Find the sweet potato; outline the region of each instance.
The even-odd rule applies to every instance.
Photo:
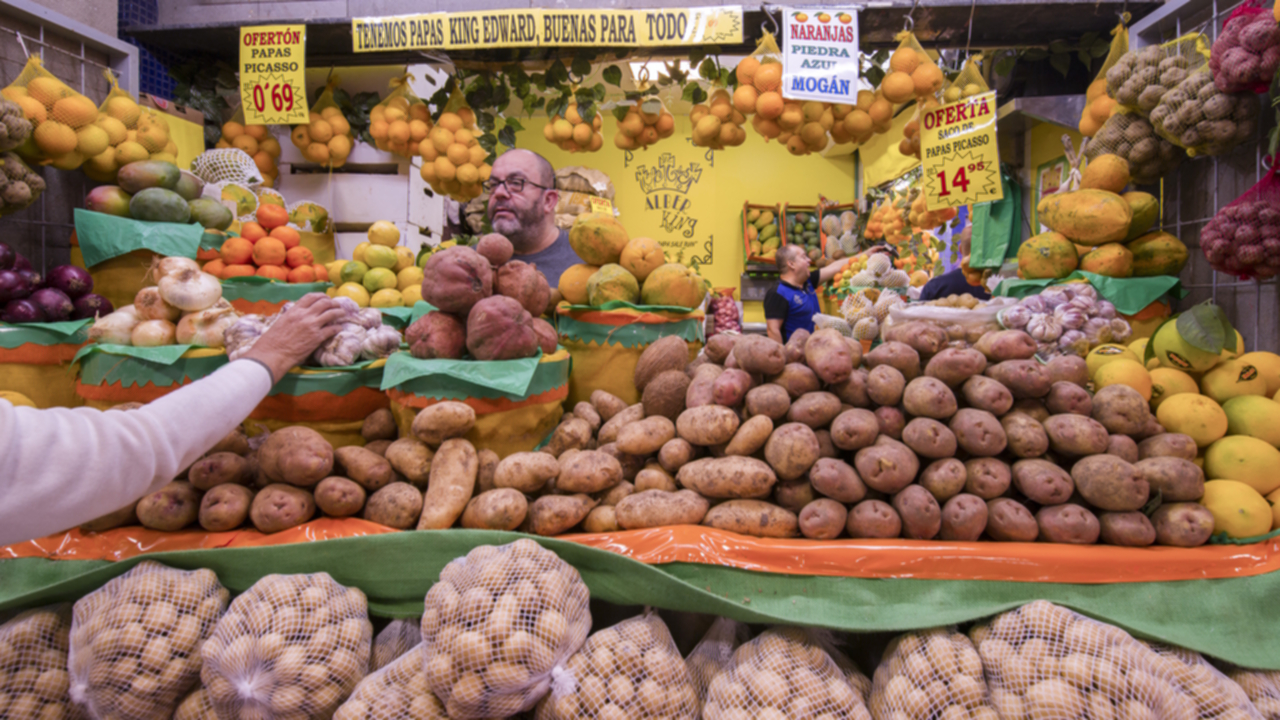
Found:
[[[683,439],[694,445],[705,446],[720,445],[730,441],[739,428],[740,422],[738,414],[728,407],[717,405],[710,405],[685,410],[677,419],[674,431]]]
[[[536,499],[529,507],[525,520],[521,527],[522,531],[544,536],[553,536],[565,533],[583,521],[591,510],[599,504],[585,493],[574,495],[545,495]]]
[[[855,359],[853,348],[837,330],[827,328],[817,330],[809,337],[804,347],[804,361],[824,384],[835,384],[847,380],[854,366],[860,362],[860,354]]]
[[[932,495],[921,486],[912,483],[898,492],[892,497],[892,506],[901,519],[903,536],[912,539],[931,539],[937,535],[941,528],[941,509]]]
[[[669,441],[659,450],[658,459],[663,469],[670,473],[676,473],[684,465],[696,458],[699,454],[696,448],[689,442],[681,438],[676,438]]]
[[[762,415],[756,415],[743,422],[725,447],[724,456],[748,456],[753,455],[762,449],[775,428],[769,417]]]
[[[615,508],[618,527],[629,530],[672,525],[701,523],[709,507],[709,503],[703,496],[691,490],[681,490],[674,492],[666,492],[659,490],[649,490],[635,493],[622,500]]]
[[[1046,408],[1050,414],[1077,414],[1091,417],[1093,410],[1093,398],[1084,388],[1074,383],[1062,381],[1052,383],[1049,394],[1043,399]]]
[[[339,466],[345,470],[345,476],[358,483],[368,491],[376,491],[394,480],[394,472],[391,465],[386,459],[359,446],[346,446],[335,450],[335,458]]]
[[[966,476],[965,491],[986,500],[993,499],[1002,495],[1008,490],[1011,482],[1011,470],[1008,465],[995,458],[989,457],[976,457],[965,461]]]
[[[982,410],[967,408],[957,411],[949,423],[949,427],[954,434],[959,447],[971,455],[986,457],[994,456],[1003,452],[1007,445],[1007,437],[1001,423],[992,413]]]
[[[870,370],[867,380],[867,395],[875,403],[882,406],[893,406],[898,404],[902,399],[906,383],[905,376],[896,368],[888,364],[875,367]]]
[[[920,474],[919,484],[931,493],[939,503],[945,502],[959,493],[963,490],[967,480],[967,470],[963,462],[953,457],[949,457],[933,461]]]
[[[623,472],[620,462],[614,457],[605,452],[588,450],[575,453],[559,462],[559,474],[556,480],[556,491],[563,493],[595,493],[612,487],[623,481]]]
[[[139,523],[150,529],[170,532],[179,530],[197,521],[201,499],[200,494],[186,481],[175,481],[167,484],[158,490],[140,499],[136,507],[136,512]]]
[[[299,426],[290,426],[271,433],[259,448],[257,454],[261,472],[268,480],[303,487],[311,487],[332,473],[334,460],[333,448],[317,431]]]
[[[766,443],[764,449],[765,459],[781,480],[794,480],[803,476],[819,457],[820,449],[816,436],[812,429],[806,425],[793,422],[784,424],[775,429]]]
[[[1004,385],[988,377],[980,375],[975,375],[966,380],[962,387],[962,393],[968,405],[972,408],[986,411],[996,415],[1003,415],[1009,412],[1014,403],[1013,395]]]
[[[248,461],[242,456],[229,452],[217,452],[206,456],[196,461],[188,471],[187,477],[193,488],[202,491],[206,491],[223,484],[247,484],[251,479],[248,474],[249,466]]]
[[[868,368],[872,369],[884,365],[892,366],[900,372],[908,382],[920,374],[921,367],[920,356],[915,349],[901,342],[883,342],[864,356],[864,361]]]
[[[417,526],[419,530],[434,529],[446,529],[452,526],[461,515],[473,494],[478,470],[478,457],[475,448],[467,440],[455,438],[443,441],[432,460],[428,489],[424,499],[424,507]]]
[[[962,493],[949,498],[941,510],[941,522],[938,538],[947,541],[964,541],[969,542],[978,540],[986,528],[988,517],[988,508],[986,502],[974,495]]]
[[[315,503],[311,492],[291,485],[283,484],[272,484],[264,488],[256,494],[251,505],[249,516],[252,523],[258,531],[268,534],[282,531],[302,524],[311,519],[315,511]]]
[[[407,480],[420,488],[426,486],[434,453],[427,444],[415,438],[405,437],[395,441],[386,449],[385,458],[393,469]]]
[[[1025,459],[1015,462],[1011,469],[1013,482],[1018,491],[1032,501],[1042,505],[1056,505],[1068,502],[1075,489],[1075,485],[1070,474],[1063,468],[1051,462],[1040,459]]]
[[[650,416],[640,421],[634,422],[619,428],[616,444],[620,451],[632,455],[647,456],[655,453],[668,441],[676,436],[676,425],[668,418],[661,416]]]
[[[909,422],[902,432],[902,441],[918,455],[925,458],[936,459],[954,457],[957,447],[956,436],[948,427],[939,421],[924,417],[917,417]]]
[[[916,455],[908,446],[886,437],[880,437],[873,446],[859,450],[855,456],[855,467],[863,482],[870,488],[886,494],[894,494],[913,481],[919,469],[919,461]]]
[[[769,383],[783,387],[787,392],[792,402],[807,393],[821,389],[822,384],[817,375],[806,364],[793,362],[787,364],[781,373],[768,379]]]
[[[1100,526],[1098,518],[1090,511],[1081,505],[1068,503],[1067,504],[1043,507],[1035,514],[1041,538],[1049,542],[1069,544],[1091,544],[1096,543],[1100,534]]]
[[[795,513],[762,500],[738,499],[723,502],[709,509],[702,520],[702,525],[758,537],[786,538],[798,536],[798,519]]]
[[[775,384],[764,384],[750,389],[745,397],[747,413],[751,416],[763,415],[776,423],[786,417],[790,407],[791,399],[785,388]]]
[[[328,516],[335,517],[345,517],[355,515],[365,506],[367,495],[365,488],[359,484],[347,478],[336,476],[332,476],[321,481],[314,489],[314,501],[321,512]]]
[[[985,533],[994,540],[1010,542],[1034,542],[1039,534],[1039,526],[1035,518],[1025,506],[1015,500],[1008,498],[998,498],[987,501],[988,517]]]
[[[996,363],[1011,360],[1024,360],[1032,358],[1038,349],[1036,341],[1023,330],[1002,330],[985,333],[972,347],[983,354],[989,362]]]
[[[767,498],[778,478],[773,469],[765,462],[748,457],[699,458],[684,465],[678,472],[676,478],[681,487],[693,490],[708,498]]]
[[[476,417],[474,409],[462,402],[452,401],[442,401],[426,407],[415,416],[411,429],[414,436],[431,446],[436,447],[448,439],[463,437],[474,427]]]
[[[742,335],[734,346],[732,356],[738,367],[746,372],[768,376],[776,375],[782,371],[786,363],[785,351],[780,343],[762,335]]]
[[[986,369],[987,363],[986,357],[980,352],[971,348],[948,348],[940,351],[930,359],[924,370],[926,376],[935,377],[952,388],[957,388],[964,384],[969,378],[980,374]]]
[[[529,505],[523,493],[511,488],[499,488],[479,494],[469,501],[461,517],[461,527],[469,529],[504,530],[510,531],[518,529],[527,515]]]
[[[205,530],[211,532],[225,532],[239,527],[247,520],[254,493],[249,488],[236,484],[222,484],[214,487],[202,497],[198,514],[199,525]]]
[[[592,392],[590,398],[590,402],[600,417],[603,422],[607,422],[619,413],[627,408],[626,402],[604,390],[597,389]]]
[[[833,539],[839,536],[845,529],[848,513],[844,505],[832,499],[820,498],[809,503],[803,507],[798,516],[798,527],[801,534],[804,538],[823,540]]]
[[[408,529],[414,526],[422,512],[423,504],[423,492],[410,484],[403,482],[393,482],[379,489],[368,498],[362,516],[366,520],[398,529]]]
[[[513,489],[526,494],[533,494],[538,492],[551,480],[560,475],[560,464],[558,460],[547,453],[537,452],[518,452],[510,455],[500,461],[494,471],[493,481],[495,488]]]
[[[1048,451],[1049,445],[1048,436],[1042,424],[1030,416],[1022,413],[1010,413],[1001,418],[1001,424],[1005,432],[1007,440],[1007,450],[1018,458],[1033,458],[1042,456]]]
[[[1146,547],[1156,542],[1156,531],[1151,521],[1142,512],[1131,511],[1129,512],[1103,512],[1099,517],[1101,542],[1112,545],[1134,547]]]
[[[891,505],[879,500],[863,500],[851,509],[847,517],[846,530],[849,536],[856,539],[871,538],[897,538],[902,532],[902,520]]]
[[[873,412],[865,409],[856,408],[841,412],[831,423],[830,432],[833,445],[837,448],[848,451],[855,451],[873,444],[880,431],[879,422]]]
[[[386,408],[379,408],[365,418],[362,424],[361,435],[368,442],[378,440],[394,440],[398,438],[399,432],[395,419],[390,410]]]
[[[1081,496],[1093,506],[1106,511],[1130,511],[1142,509],[1149,497],[1150,486],[1143,473],[1136,467],[1114,456],[1103,454],[1083,458],[1072,465],[1071,476]]]
[[[836,416],[840,414],[842,407],[840,400],[833,394],[828,392],[819,391],[807,393],[794,401],[789,409],[787,419],[791,422],[797,422],[807,425],[815,430],[829,425]]]

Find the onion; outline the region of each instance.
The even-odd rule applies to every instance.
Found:
[[[8,301],[0,315],[0,321],[11,323],[32,323],[46,321],[43,312],[37,304],[29,300],[22,299]]]
[[[10,300],[21,299],[30,294],[30,289],[25,278],[18,272],[11,270],[0,270],[0,302],[6,302]]]
[[[114,312],[97,319],[88,332],[89,339],[94,342],[106,344],[132,345],[132,331],[141,322],[133,305],[128,305]]]
[[[185,312],[197,312],[212,307],[221,297],[221,284],[217,277],[199,270],[186,269],[177,273],[165,276],[160,279],[158,285],[160,295],[163,301]]]
[[[38,289],[44,287],[44,280],[42,276],[29,268],[23,269],[17,269],[15,266],[15,271],[26,280],[29,288],[29,292],[33,292]]]
[[[87,293],[74,301],[74,310],[72,314],[72,319],[79,319],[94,318],[110,314],[113,310],[113,306],[107,298],[93,293]]]
[[[49,322],[57,322],[67,320],[74,309],[72,301],[64,292],[52,287],[45,287],[32,294],[29,299],[40,307]]]
[[[17,254],[13,264],[12,269],[16,271],[23,270],[32,270],[32,266],[29,260],[24,256],[20,254]]]
[[[181,310],[165,302],[162,298],[158,287],[144,287],[135,297],[134,306],[136,307],[139,318],[143,320],[166,320],[172,322],[177,321],[182,314]]]
[[[72,300],[76,299],[92,291],[93,287],[93,278],[85,269],[69,265],[60,265],[52,269],[49,274],[49,285],[64,293]]]
[[[175,344],[176,337],[174,324],[166,320],[144,320],[134,327],[131,334],[131,344],[140,347],[150,347]]]
[[[220,348],[225,346],[225,331],[238,320],[239,314],[223,299],[215,306],[200,312],[185,315],[178,324],[176,330],[177,343],[194,345],[210,348]]]
[[[200,270],[198,263],[191,259],[183,257],[165,257],[155,259],[150,267],[149,274],[152,281],[158,283],[160,279],[175,274],[184,270]]]
[[[17,253],[7,244],[0,242],[0,270],[8,270],[12,269],[16,260]]]

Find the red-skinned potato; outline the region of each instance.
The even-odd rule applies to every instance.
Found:
[[[832,499],[820,498],[809,503],[800,511],[798,523],[800,532],[805,538],[822,540],[833,539],[839,536],[845,529],[848,513],[844,505]]]
[[[980,498],[971,494],[961,493],[950,498],[942,507],[939,539],[950,541],[975,541],[979,539],[986,528],[988,516],[988,508],[986,502]]]
[[[364,507],[368,495],[362,486],[347,478],[336,476],[323,479],[314,489],[314,496],[317,507],[326,515],[333,517],[345,517],[355,515]]]
[[[864,500],[853,507],[848,514],[846,529],[849,536],[856,539],[869,538],[896,538],[902,533],[902,520],[891,505],[879,500]]]

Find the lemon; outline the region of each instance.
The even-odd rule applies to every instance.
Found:
[[[369,306],[370,298],[369,292],[362,286],[355,282],[345,282],[335,291],[335,297],[346,297],[356,302],[359,307],[363,308]]]
[[[1215,517],[1214,532],[1226,532],[1231,538],[1247,538],[1267,533],[1271,530],[1273,522],[1273,509],[1266,499],[1251,486],[1235,480],[1212,480],[1205,483],[1204,495],[1200,502]]]
[[[1122,345],[1109,343],[1097,346],[1086,355],[1086,363],[1089,376],[1092,379],[1100,368],[1111,362],[1123,359],[1131,360],[1141,364],[1141,356],[1135,354],[1133,350]]]
[[[350,261],[344,260],[335,260],[324,265],[331,281],[337,281],[340,277],[343,267]]]
[[[367,242],[362,242],[353,250],[352,257],[353,260],[359,262],[366,262],[365,257],[367,250],[371,247],[371,243]]]
[[[371,245],[366,250],[363,258],[364,262],[372,268],[393,268],[397,265],[399,258],[396,252],[391,248],[378,245]]]
[[[370,243],[381,246],[392,247],[398,245],[400,238],[400,230],[396,225],[388,221],[380,220],[372,224],[367,232],[368,239]]]
[[[365,275],[369,271],[369,267],[364,262],[356,261],[351,261],[343,265],[337,278],[342,283],[360,283]]]
[[[23,394],[12,391],[0,391],[0,400],[7,401],[16,407],[28,407],[37,408],[36,404],[29,398]]]
[[[420,268],[424,267],[425,265],[432,255],[432,253],[428,252],[418,257],[415,262],[416,266]]]
[[[409,287],[416,286],[420,286],[423,279],[423,273],[422,269],[415,266],[411,266],[397,271],[397,289],[403,292]]]
[[[372,268],[362,277],[361,284],[370,292],[377,292],[384,289],[394,289],[396,286],[396,275],[387,268]]]
[[[405,307],[411,307],[418,302],[422,301],[421,284],[415,284],[400,290]]]
[[[410,248],[402,246],[398,246],[394,248],[397,255],[397,261],[395,265],[392,269],[398,273],[407,268],[414,266],[415,258],[415,254]]]
[[[1113,359],[1100,367],[1091,377],[1096,390],[1112,385],[1122,384],[1130,387],[1137,391],[1146,401],[1150,402],[1153,392],[1153,383],[1150,374],[1140,362],[1124,357]],[[1124,353],[1130,352],[1125,348]]]
[[[370,306],[376,308],[380,308],[403,307],[404,303],[401,293],[397,290],[389,288],[385,288],[379,290],[373,294],[370,302]]]

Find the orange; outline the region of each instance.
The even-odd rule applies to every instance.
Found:
[[[311,251],[307,248],[300,246],[296,246],[287,250],[286,255],[286,264],[291,268],[299,268],[314,264],[314,259]]]
[[[886,75],[882,81],[881,88],[885,99],[893,103],[901,103],[910,99],[915,94],[915,86],[910,74],[898,71],[894,71]]]
[[[250,221],[243,224],[241,230],[241,237],[251,242],[255,242],[260,239],[266,237],[268,233],[259,223]]]
[[[268,173],[275,168],[275,160],[266,150],[260,150],[252,158],[258,170],[264,174]]]
[[[908,47],[903,47],[896,50],[890,58],[890,62],[889,66],[891,71],[902,72],[908,74],[912,74],[922,63],[922,59],[918,53],[913,49]]]
[[[298,247],[300,243],[300,235],[298,231],[293,228],[285,226],[281,226],[273,229],[269,235],[269,237],[279,240],[284,244],[286,250]]]
[[[759,61],[755,58],[749,56],[740,61],[735,70],[739,86],[749,85],[753,84],[755,74],[760,66]]]
[[[256,270],[253,265],[247,264],[228,264],[223,269],[221,277],[227,279],[234,277],[253,276]]]
[[[762,92],[777,90],[781,88],[782,66],[780,63],[767,63],[761,65],[756,71],[753,78],[753,83],[757,89]]]
[[[225,240],[221,246],[220,255],[221,261],[227,266],[248,263],[252,257],[254,244],[243,238],[232,237]]]
[[[288,210],[280,206],[272,204],[260,204],[256,213],[257,222],[264,228],[270,230],[284,226],[289,222]]]
[[[266,237],[255,243],[252,254],[254,262],[259,266],[274,265],[279,266],[285,263],[287,251],[283,242],[275,238]]]
[[[308,265],[303,265],[292,269],[288,272],[286,277],[288,282],[293,283],[308,283],[316,281],[315,272],[312,266]]]
[[[945,77],[940,69],[932,63],[922,63],[911,75],[915,94],[920,96],[933,95],[941,89],[945,81]]]
[[[318,264],[312,265],[314,274],[315,280],[325,282],[329,281],[329,274],[327,269],[324,265]]]
[[[266,138],[268,134],[267,126],[258,124],[251,124],[243,126],[243,132],[258,140],[262,140]]]
[[[289,273],[282,267],[271,265],[262,265],[257,270],[255,274],[260,277],[265,277],[273,280],[284,281],[288,281],[288,277]]]
[[[892,120],[893,108],[889,101],[884,98],[876,98],[871,105],[867,113],[875,125],[887,123]]]
[[[202,268],[203,271],[216,277],[221,277],[226,265],[222,259],[214,259],[204,264]]]

